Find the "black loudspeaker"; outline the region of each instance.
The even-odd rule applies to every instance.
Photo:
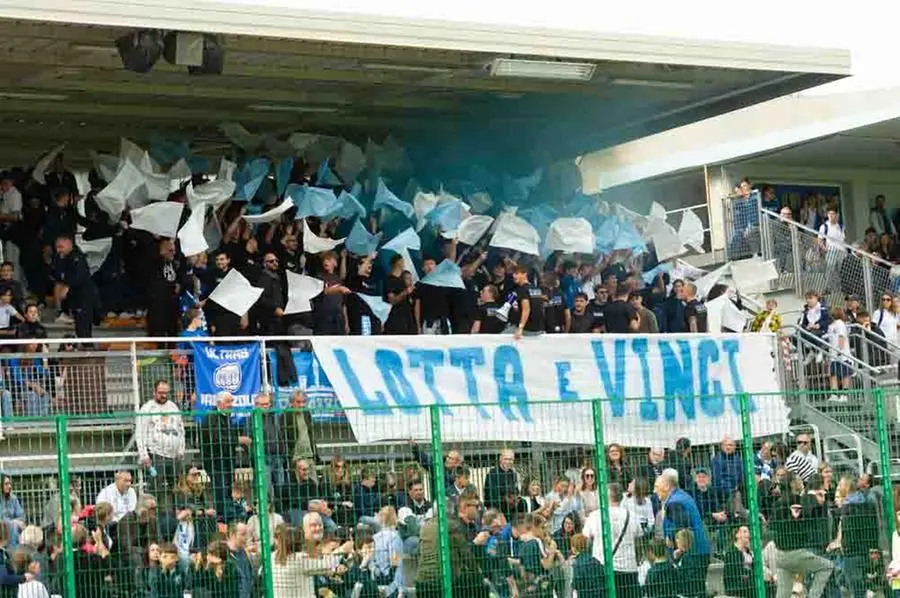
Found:
[[[162,33],[154,30],[137,30],[116,39],[115,44],[125,69],[140,73],[146,73],[150,71],[162,55],[164,46]]]
[[[215,35],[204,35],[203,60],[201,66],[188,66],[188,72],[193,75],[221,75],[224,68],[224,48],[220,45],[219,40]]]

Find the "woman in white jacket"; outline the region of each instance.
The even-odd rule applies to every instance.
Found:
[[[898,325],[900,325],[900,315],[895,307],[900,307],[900,301],[891,296],[887,291],[881,294],[880,308],[874,311],[872,315],[872,324],[878,328],[889,343],[896,344],[898,339]]]
[[[281,525],[275,532],[276,548],[272,555],[272,577],[274,598],[316,598],[314,577],[321,575],[328,575],[335,571],[346,553],[352,550],[352,541],[327,554],[323,550],[324,527],[320,516],[315,513],[308,513],[304,518],[304,530]]]

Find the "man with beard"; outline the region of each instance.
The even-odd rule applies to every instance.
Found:
[[[164,508],[168,508],[176,482],[181,473],[185,452],[185,431],[181,413],[178,407],[170,398],[170,386],[164,379],[155,382],[153,398],[142,406],[136,421],[135,438],[140,464],[148,471],[150,491],[162,501]]]
[[[279,260],[275,253],[270,252],[265,254],[263,262],[263,269],[259,279],[259,285],[264,290],[251,311],[262,334],[272,336],[282,335],[282,319],[284,315],[285,295],[281,280],[281,275],[279,271]]]
[[[216,513],[223,514],[231,500],[231,491],[234,479],[236,452],[239,447],[249,447],[252,439],[242,434],[242,427],[233,421],[232,414],[234,399],[231,394],[224,392],[217,397],[216,411],[206,414],[199,428],[199,434],[201,453],[204,469],[214,483],[212,487]]]

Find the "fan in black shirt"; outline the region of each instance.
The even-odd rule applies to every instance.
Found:
[[[481,290],[481,304],[478,309],[476,317],[471,329],[471,334],[500,334],[507,328],[507,318],[499,317],[497,312],[501,309],[503,304],[499,302],[500,298],[498,289],[493,285],[488,285]]]
[[[586,294],[582,293],[578,293],[575,297],[574,304],[574,309],[571,313],[569,333],[591,333],[600,331],[600,323],[593,313],[588,307],[588,298]]]
[[[543,334],[545,326],[543,310],[545,299],[541,290],[531,286],[528,281],[528,268],[520,265],[515,268],[513,278],[516,285],[515,294],[516,298],[514,308],[518,313],[518,323],[513,336],[519,340],[525,331],[532,335]]]
[[[372,264],[372,258],[364,255],[359,261],[356,267],[356,274],[348,278],[347,287],[354,293],[345,297],[345,315],[351,335],[376,335],[381,333],[381,323],[374,315],[366,302],[358,295],[377,296],[376,284],[371,280]]]
[[[685,321],[687,331],[694,333],[708,333],[708,317],[706,305],[696,298],[697,286],[691,283],[686,283],[684,289],[686,302],[685,309]]]
[[[571,325],[571,315],[560,289],[559,277],[554,272],[548,272],[543,275],[544,295],[547,299],[544,309],[545,331],[549,333],[564,333],[568,331]]]
[[[400,334],[409,335],[418,333],[414,314],[412,298],[415,288],[412,283],[411,276],[408,272],[404,272],[404,258],[399,255],[394,255],[390,261],[391,271],[386,280],[384,292],[386,301],[393,306],[384,325],[384,334]]]
[[[421,283],[416,286],[415,297],[415,313],[418,329],[424,334],[436,334],[445,335],[450,333],[449,321],[450,315],[450,289]],[[432,272],[436,266],[436,261],[432,258],[426,258],[423,263],[423,268],[426,275]]]
[[[628,294],[627,287],[622,287],[625,295],[621,296],[617,296],[615,300],[605,306],[604,311],[606,332],[614,334],[626,334],[636,332],[639,322],[637,312],[628,300]]]

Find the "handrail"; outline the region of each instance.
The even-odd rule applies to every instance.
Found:
[[[879,263],[890,269],[894,264],[878,256],[871,254],[846,243],[828,239],[828,244],[843,247],[847,252],[857,254],[870,260],[875,263]],[[818,239],[820,237],[820,233],[792,219],[784,219],[781,215],[761,207],[760,210],[764,215],[769,216],[789,226],[792,226],[800,230],[805,231],[813,235]]]
[[[812,344],[818,349],[831,352],[832,348],[828,342],[796,325],[786,325],[781,329],[785,332],[793,335],[808,343]],[[882,372],[874,367],[869,365],[852,355],[845,355],[856,371],[866,370],[864,372],[873,377],[878,375]]]
[[[879,339],[878,344],[881,346],[882,350],[889,349],[893,352],[900,354],[900,344],[895,343],[891,341],[876,333],[871,333],[877,335]],[[857,329],[864,331],[871,332],[870,330],[868,331],[863,327],[857,323],[853,323],[847,326],[850,331]]]

